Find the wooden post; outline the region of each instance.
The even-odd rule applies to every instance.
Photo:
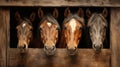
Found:
[[[111,32],[111,46],[112,52],[111,55],[112,53],[111,60],[111,66],[114,67],[120,67],[120,8],[112,8],[111,11],[111,25],[110,23],[111,28],[110,26]]]
[[[7,52],[6,54],[7,50],[6,52],[7,42],[7,38],[8,40],[7,35],[7,25],[6,27],[7,23],[8,21],[9,23],[9,15],[8,17],[9,13],[9,10],[8,10],[1,8],[0,9],[0,67],[6,67],[6,61],[7,63],[6,58]]]

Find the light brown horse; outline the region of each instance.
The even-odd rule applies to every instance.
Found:
[[[82,34],[82,30],[84,26],[84,24],[83,11],[80,7],[77,13],[76,14],[72,14],[69,9],[70,8],[66,8],[66,9],[64,13],[65,18],[66,17],[63,22],[62,33],[62,37],[63,35],[62,40],[62,41],[66,41],[64,42],[66,43],[60,44],[64,46],[64,45],[68,45],[66,46],[69,54],[71,55],[75,55],[77,50],[77,48],[79,44],[79,42],[81,38]]]
[[[17,31],[18,43],[17,47],[20,48],[24,49],[22,48],[28,48],[30,42],[32,37],[32,29],[33,31],[32,22],[34,21],[35,17],[35,13],[32,13],[29,18],[23,18],[23,20],[18,12],[16,12],[15,15],[15,17],[18,22],[18,26],[16,27]]]
[[[39,29],[40,33],[40,36],[42,41],[44,45],[44,50],[47,55],[53,55],[55,52],[56,48],[56,44],[58,40],[58,36],[60,27],[56,19],[54,19],[58,17],[58,10],[55,8],[53,12],[53,17],[51,14],[47,14],[45,17],[44,14],[41,8],[40,7],[38,11],[38,16],[43,20],[41,20],[39,25],[40,31]]]
[[[103,47],[103,43],[106,37],[106,31],[107,25],[108,27],[107,20],[105,19],[107,16],[107,10],[105,7],[102,13],[93,13],[92,15],[89,9],[87,9],[86,13],[89,19],[88,20],[88,24],[87,25],[89,28],[89,32],[92,43],[92,46],[95,51],[100,52]]]

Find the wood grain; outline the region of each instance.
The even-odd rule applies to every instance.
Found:
[[[48,7],[46,6],[52,7],[56,7],[54,6],[58,7],[71,6],[95,6],[110,7],[120,7],[120,1],[116,0],[5,0],[0,2],[0,6],[41,6]]]
[[[94,49],[79,49],[79,53],[78,51],[77,55],[73,56],[69,56],[66,51],[66,49],[57,49],[57,51],[55,55],[53,56],[46,56],[46,55],[43,51],[43,49],[36,49],[38,48],[34,49],[30,48],[24,53],[21,53],[19,49],[11,48],[9,51],[9,56],[8,61],[9,65],[7,66],[12,67],[110,67],[110,50],[108,49],[103,49],[101,53],[100,54],[96,54],[93,50]]]
[[[7,53],[6,55],[7,50],[6,52],[7,42],[7,29],[6,25],[9,20],[9,11],[6,9],[0,8],[0,67],[6,67],[6,61],[7,63],[6,58]]]
[[[120,8],[112,8],[111,11],[111,22],[110,26],[111,24],[110,30],[111,28],[111,45],[112,53],[110,54],[112,54],[111,58],[112,56],[111,61],[111,63],[112,67],[120,67]]]

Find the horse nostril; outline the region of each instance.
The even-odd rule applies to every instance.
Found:
[[[53,46],[52,49],[53,51],[55,48],[55,46]]]
[[[68,49],[68,46],[65,47]]]
[[[74,48],[77,49],[77,47]]]
[[[47,50],[47,46],[43,47]]]
[[[24,43],[23,48],[26,48],[26,45]]]

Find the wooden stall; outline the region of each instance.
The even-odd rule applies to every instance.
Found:
[[[0,67],[120,67],[120,44],[120,29],[119,31],[120,25],[120,5],[120,1],[118,0],[0,0]],[[53,56],[46,56],[44,53],[42,48],[29,48],[26,52],[22,53],[21,53],[19,49],[15,48],[10,48],[10,8],[15,7],[75,7],[73,6],[82,7],[109,7],[110,9],[110,48],[106,49],[102,49],[101,53],[100,54],[96,54],[92,48],[86,48],[82,49],[80,48],[76,56],[69,56],[66,51],[66,49],[58,48],[55,55]]]

